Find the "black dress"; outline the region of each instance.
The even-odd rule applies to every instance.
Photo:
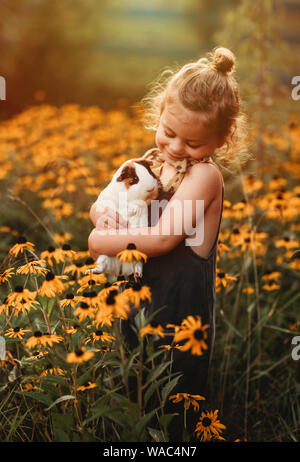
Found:
[[[164,326],[169,323],[179,325],[183,319],[190,315],[194,316],[201,315],[202,324],[209,324],[208,337],[205,341],[208,347],[201,356],[193,355],[189,351],[183,352],[172,348],[173,360],[172,372],[180,372],[184,374],[170,394],[183,393],[206,396],[206,388],[210,361],[214,342],[215,328],[216,286],[216,267],[218,240],[222,216],[224,193],[224,184],[222,190],[222,206],[216,238],[207,259],[196,254],[189,245],[185,245],[185,239],[169,253],[160,256],[148,258],[143,270],[142,284],[150,287],[152,295],[152,302],[146,306],[146,311],[149,315],[165,305],[154,317],[154,322]],[[174,404],[170,400],[166,404],[165,413],[172,413],[179,412],[180,416],[174,417],[171,424],[170,441],[181,441],[183,426],[183,402]],[[187,413],[187,424],[189,435],[193,432],[199,416],[190,409]],[[172,337],[166,337],[156,342],[156,347],[171,342]],[[163,191],[164,198],[168,197]],[[128,328],[124,329],[128,335]]]

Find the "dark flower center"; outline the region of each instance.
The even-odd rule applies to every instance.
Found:
[[[75,265],[77,268],[81,268],[83,265],[83,263],[79,261],[77,261],[76,263],[75,261]]]
[[[80,308],[83,309],[88,309],[89,307],[89,305],[87,303],[83,302],[80,303]]]
[[[102,330],[97,330],[95,333],[96,336],[102,336],[103,332]]]
[[[83,350],[79,349],[75,350],[75,355],[78,357],[82,356],[84,354]]]
[[[17,242],[19,244],[23,244],[27,242],[26,238],[23,236],[19,236]]]
[[[207,427],[209,427],[211,424],[212,423],[210,418],[206,417],[205,416],[202,420],[202,426]]]
[[[74,294],[70,293],[69,292],[66,296],[66,299],[71,299],[69,300],[74,299]]]
[[[202,340],[203,338],[203,331],[200,329],[198,329],[194,331],[194,336],[196,340]]]
[[[85,264],[88,265],[92,265],[94,262],[94,260],[90,257],[86,259]]]
[[[240,232],[238,228],[234,228],[232,231],[233,234],[240,234]]]
[[[141,287],[142,287],[141,283],[137,282],[134,282],[132,285],[132,289],[135,291],[140,291]]]
[[[225,277],[225,273],[223,272],[219,272],[218,275],[220,279],[221,277],[221,279]]]
[[[43,335],[42,332],[38,331],[34,332],[34,337],[38,338],[42,336]]]
[[[54,275],[51,271],[49,271],[46,276],[45,278],[47,282],[48,281],[49,283],[49,281],[54,280],[55,276]]]
[[[129,243],[127,246],[127,250],[132,250],[136,249],[136,247],[134,243]]]
[[[63,250],[71,250],[71,246],[68,244],[64,244],[62,247]]]
[[[88,285],[92,286],[96,284],[97,283],[93,280],[89,280],[88,283]]]
[[[18,293],[22,293],[23,291],[23,287],[18,285],[17,285],[14,290],[14,291]]]
[[[55,250],[56,249],[52,246],[49,246],[47,250],[49,253],[53,253]]]
[[[111,293],[110,293],[106,299],[106,304],[109,305],[114,305],[115,303],[115,294]],[[116,291],[111,291],[114,292]]]
[[[16,327],[12,330],[16,333],[18,333],[20,331],[20,327]]]

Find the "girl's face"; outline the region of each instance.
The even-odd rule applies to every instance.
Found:
[[[177,101],[175,102],[166,104],[165,108],[161,115],[159,126],[156,133],[156,142],[157,146],[164,156],[165,161],[171,164],[184,158],[190,158],[198,160],[212,155],[215,149],[223,144],[216,136],[213,131],[206,128],[203,123],[203,118],[201,112],[197,112],[187,109]]]

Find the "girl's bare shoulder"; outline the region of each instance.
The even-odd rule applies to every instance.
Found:
[[[223,182],[223,177],[221,172],[217,165],[212,162],[198,162],[191,167],[188,171],[186,177],[187,181],[192,182],[198,182],[200,181],[206,184],[210,184],[216,188],[222,187],[224,183]]]

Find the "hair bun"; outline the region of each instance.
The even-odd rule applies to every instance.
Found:
[[[213,55],[213,65],[215,69],[219,72],[223,73],[226,75],[230,74],[233,70],[235,63],[235,57],[233,53],[228,49],[223,47],[219,47],[214,50]]]

